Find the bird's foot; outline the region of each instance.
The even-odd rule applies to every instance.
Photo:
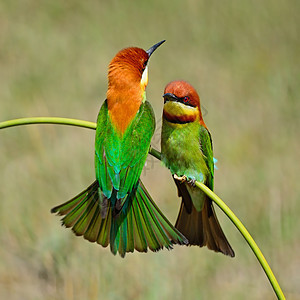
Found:
[[[179,176],[176,174],[173,175],[174,179],[175,179],[181,182],[182,183],[186,181],[187,181],[187,177],[185,175],[181,176]]]
[[[196,179],[190,179],[188,180],[187,181],[187,182],[190,186],[195,187],[196,186],[195,181],[196,183]]]

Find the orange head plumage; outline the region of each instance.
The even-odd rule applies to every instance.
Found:
[[[181,80],[177,80],[171,82],[166,85],[163,96],[165,105],[164,104],[163,116],[166,120],[172,123],[177,123],[182,124],[192,122],[199,120],[200,124],[206,127],[202,115],[199,95],[192,85],[185,81]]]
[[[117,53],[116,55],[109,64],[107,100],[109,114],[112,121],[119,133],[124,133],[124,132],[137,113],[141,104],[145,98],[145,91],[148,81],[147,63],[151,55],[164,41],[161,41],[153,46],[148,50],[146,51],[140,48],[134,47],[126,48]]]

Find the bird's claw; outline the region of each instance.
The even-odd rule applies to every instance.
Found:
[[[185,175],[181,176],[179,176],[176,174],[173,175],[174,179],[175,179],[179,181],[181,182],[179,183],[182,183],[187,182],[190,186],[194,187],[196,186],[195,181],[196,183],[196,179],[188,179]]]
[[[181,182],[182,183],[186,181],[187,181],[187,177],[185,175],[181,176],[179,176],[176,174],[173,175],[174,179],[175,179]]]
[[[187,181],[187,182],[190,186],[195,187],[196,186],[195,181],[196,183],[196,179],[190,179],[188,180]]]

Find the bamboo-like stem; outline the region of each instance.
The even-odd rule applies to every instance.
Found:
[[[245,239],[254,253],[270,282],[273,289],[278,299],[286,299],[269,265],[266,260],[261,251],[245,227],[242,223],[225,203],[212,191],[205,185],[203,183],[196,181],[195,184],[199,188],[213,200],[228,217],[233,223]],[[0,129],[16,126],[32,124],[53,124],[68,125],[82,127],[92,129],[96,129],[96,123],[81,120],[65,118],[53,117],[32,117],[30,118],[24,118],[11,120],[3,122],[0,122]],[[155,157],[160,160],[161,158],[161,153],[150,146],[149,153]]]

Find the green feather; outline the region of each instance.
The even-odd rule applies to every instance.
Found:
[[[161,144],[162,160],[169,169],[173,175],[181,176],[185,175],[189,179],[197,180],[204,183],[213,190],[214,169],[212,143],[210,134],[205,126],[201,125],[198,119],[193,122],[181,123],[182,124],[168,122],[166,119],[163,119]],[[212,202],[205,193],[186,182],[181,182],[175,179],[178,190],[178,196],[182,198],[181,204],[175,227],[187,237],[190,245],[206,246],[214,251],[221,252],[227,255],[234,256],[234,252],[227,240],[217,219]]]
[[[61,215],[66,214],[61,223],[67,227],[72,227],[73,232],[78,236],[84,236],[84,238],[92,242],[96,242],[105,247],[110,244],[111,251],[114,255],[118,252],[123,258],[127,252],[133,252],[135,248],[138,252],[147,252],[148,248],[153,251],[157,251],[165,247],[171,250],[174,243],[182,244],[186,244],[187,240],[179,231],[174,228],[158,208],[147,192],[140,180],[136,189],[131,193],[128,205],[117,215],[113,218],[111,205],[107,208],[107,212],[105,218],[101,218],[101,208],[99,204],[98,182],[96,180],[90,187],[66,203],[52,209],[52,212]]]
[[[164,247],[171,250],[173,243],[184,244],[188,242],[183,235],[171,225],[155,204],[140,181],[139,178],[146,160],[151,140],[155,127],[154,113],[150,105],[147,101],[142,104],[137,114],[123,134],[118,133],[110,118],[107,107],[107,101],[105,101],[99,113],[95,144],[95,159],[96,181],[84,191],[66,203],[56,207],[51,211],[65,216],[62,220],[63,225],[71,227],[74,233],[92,242],[96,242],[105,247],[109,244],[112,254],[119,253],[123,258],[127,252],[139,251],[146,253],[149,249],[156,252]]]
[[[203,154],[203,157],[205,161],[208,168],[209,172],[206,184],[212,191],[213,189],[214,168],[213,152],[212,141],[210,133],[205,127],[201,125],[199,131],[199,138],[201,150]]]

